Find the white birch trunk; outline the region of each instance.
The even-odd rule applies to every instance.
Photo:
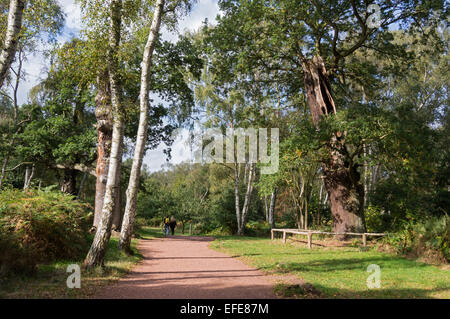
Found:
[[[14,116],[14,125],[17,131],[13,135],[10,144],[10,148],[13,148],[16,140],[16,135],[20,132],[21,128],[18,124],[18,115],[19,111],[18,100],[18,93],[19,85],[22,73],[23,60],[22,53],[22,49],[19,49],[19,53],[18,66],[17,72],[14,72],[16,76],[15,84],[13,90],[13,94]],[[0,191],[3,185],[3,181],[6,176],[6,170],[8,165],[10,154],[8,151],[3,162],[0,179]]]
[[[8,164],[9,158],[9,154],[7,154],[3,162],[2,169],[1,168],[0,183],[0,190],[2,189],[3,183],[4,178],[5,180],[6,174],[6,169]]]
[[[117,58],[120,43],[121,33],[122,9],[122,1],[118,0],[111,0],[111,20],[108,59],[111,88],[111,96],[113,112],[113,129],[111,153],[106,189],[101,218],[92,244],[83,264],[84,268],[90,268],[103,265],[104,258],[111,234],[111,228],[115,203],[117,194],[117,179],[119,175],[117,172],[121,169],[122,157],[123,136],[124,132],[123,112],[121,104],[121,89],[118,72],[119,64]]]
[[[28,188],[28,181],[30,174],[30,169],[28,165],[25,170],[24,184],[23,188],[24,190]]]
[[[6,77],[7,73],[13,62],[14,58],[16,52],[20,33],[22,25],[22,19],[26,1],[24,0],[10,0],[7,27],[4,44],[0,54],[0,88],[1,88]]]
[[[32,179],[33,179],[35,171],[35,166],[33,163],[32,167],[31,172],[29,166],[27,166],[25,174],[24,190],[30,188]]]
[[[363,178],[364,196],[365,194],[363,203],[364,207],[367,207],[368,195],[368,183],[369,175],[368,177],[369,171],[368,166],[368,162],[366,158],[367,154],[367,147],[365,143],[363,146],[364,161],[363,168]]]
[[[275,228],[274,213],[276,201],[277,191],[275,188],[271,195],[270,205],[269,210],[269,223],[271,227],[271,228]]]
[[[87,172],[84,172],[79,188],[78,193],[76,198],[79,199],[80,199],[84,188],[84,185],[86,181],[88,174]]]
[[[237,221],[237,226],[238,230],[237,231],[238,235],[243,233],[241,222],[240,202],[239,197],[239,171],[238,164],[235,162],[234,166],[235,170],[235,209]]]
[[[269,222],[269,210],[268,197],[266,196],[264,196],[264,200],[265,214],[265,221],[268,222]]]
[[[248,176],[247,191],[246,191],[244,203],[243,208],[241,214],[241,231],[238,235],[243,235],[249,208],[251,196],[253,189],[253,183],[255,175],[255,166],[254,164],[250,164],[249,172]]]
[[[149,92],[150,72],[152,64],[152,58],[155,46],[158,39],[165,0],[157,0],[152,22],[147,42],[144,51],[142,63],[140,97],[140,116],[135,151],[130,175],[129,184],[126,193],[126,205],[121,230],[119,242],[119,249],[130,252],[131,239],[133,232],[136,209],[139,181],[143,158],[147,139],[148,113],[149,105],[148,96]]]

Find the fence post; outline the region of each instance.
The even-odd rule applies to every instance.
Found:
[[[311,249],[312,247],[312,233],[308,232],[308,248]]]
[[[275,230],[271,229],[271,240],[274,240],[274,231]]]
[[[285,245],[286,241],[286,233],[287,232],[283,231],[283,242]]]
[[[366,246],[367,244],[367,237],[365,233],[362,235],[363,246]]]

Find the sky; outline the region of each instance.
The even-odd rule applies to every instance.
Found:
[[[26,80],[20,84],[18,100],[19,104],[26,103],[28,99],[30,89],[38,83],[42,79],[45,74],[45,69],[48,64],[42,54],[45,48],[41,46],[37,48],[36,53],[30,55],[24,65],[24,69],[27,74]],[[182,33],[187,30],[192,31],[197,30],[206,18],[210,23],[214,23],[216,17],[219,12],[217,0],[197,0],[193,7],[192,12],[179,22],[178,32]],[[63,43],[78,35],[81,28],[81,11],[79,6],[75,0],[58,0],[62,8],[66,15],[65,27],[62,33],[58,38],[58,42]],[[161,167],[167,163],[166,156],[162,151],[167,147],[163,144],[154,150],[148,151],[144,159],[144,163],[149,171],[153,172],[161,169]],[[171,164],[178,164],[185,160],[190,156],[186,153],[186,149],[183,137],[176,140],[173,146]],[[175,41],[179,35],[169,32],[163,26],[161,35],[164,40]]]

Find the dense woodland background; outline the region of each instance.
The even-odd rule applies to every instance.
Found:
[[[60,45],[54,40],[64,26],[64,15],[56,0],[0,1],[0,39],[6,56],[8,14],[12,2],[26,3],[12,62],[4,74],[0,97],[0,248],[1,271],[18,270],[19,266],[5,266],[15,260],[23,267],[66,255],[83,257],[92,240],[89,234],[97,234],[89,254],[96,254],[95,243],[108,242],[111,230],[122,231],[125,210],[131,233],[143,225],[160,226],[163,216],[175,216],[179,223],[178,231],[186,231],[191,223],[195,233],[267,235],[271,227],[331,230],[352,230],[391,233],[386,241],[400,253],[420,254],[432,250],[443,260],[448,260],[450,231],[448,212],[450,205],[450,115],[448,105],[448,8],[444,1],[373,1],[380,5],[380,27],[370,27],[368,1],[331,0],[325,1],[219,1],[222,12],[215,25],[207,23],[196,32],[181,34],[176,44],[152,38],[157,6],[162,7],[160,23],[172,30],[193,5],[189,0],[157,1],[109,1],[81,0],[84,26],[80,36]],[[143,151],[154,149],[164,142],[169,152],[175,128],[193,128],[194,121],[200,121],[202,128],[280,128],[279,172],[271,175],[260,174],[261,164],[169,164],[161,171],[150,173],[139,161],[136,143],[140,138],[146,141]],[[28,103],[18,105],[19,84],[28,79],[23,64],[40,43],[53,45],[48,52],[46,77],[30,91]],[[118,181],[109,189],[111,208],[104,204],[113,143],[123,146],[116,155],[123,159],[115,172]],[[123,126],[124,140],[114,141],[115,131],[119,119]],[[337,219],[339,212],[354,219],[354,223]],[[150,54],[148,66],[142,61],[146,45]],[[140,126],[148,132],[147,136],[137,134]],[[92,264],[102,264],[101,254]],[[135,181],[137,198],[131,195]],[[147,66],[150,75],[142,75]],[[17,256],[28,256],[22,262]]]

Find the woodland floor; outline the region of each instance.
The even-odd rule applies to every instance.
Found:
[[[67,265],[83,261],[62,261],[40,266],[36,276],[19,278],[0,282],[0,298],[171,298],[188,299],[221,298],[245,298],[258,299],[282,297],[286,298],[450,298],[450,270],[447,265],[432,265],[379,251],[374,243],[362,248],[356,241],[343,246],[337,245],[332,241],[315,239],[313,249],[308,249],[304,238],[291,237],[285,245],[279,239],[272,241],[268,238],[254,237],[216,236],[216,240],[210,237],[188,236],[176,236],[164,238],[160,229],[145,227],[139,231],[140,240],[133,240],[134,255],[129,256],[117,250],[117,237],[112,237],[106,256],[105,268],[82,273],[81,289],[68,289],[66,285]],[[379,265],[381,270],[381,289],[368,289],[366,282],[368,276],[367,267],[371,264]]]

